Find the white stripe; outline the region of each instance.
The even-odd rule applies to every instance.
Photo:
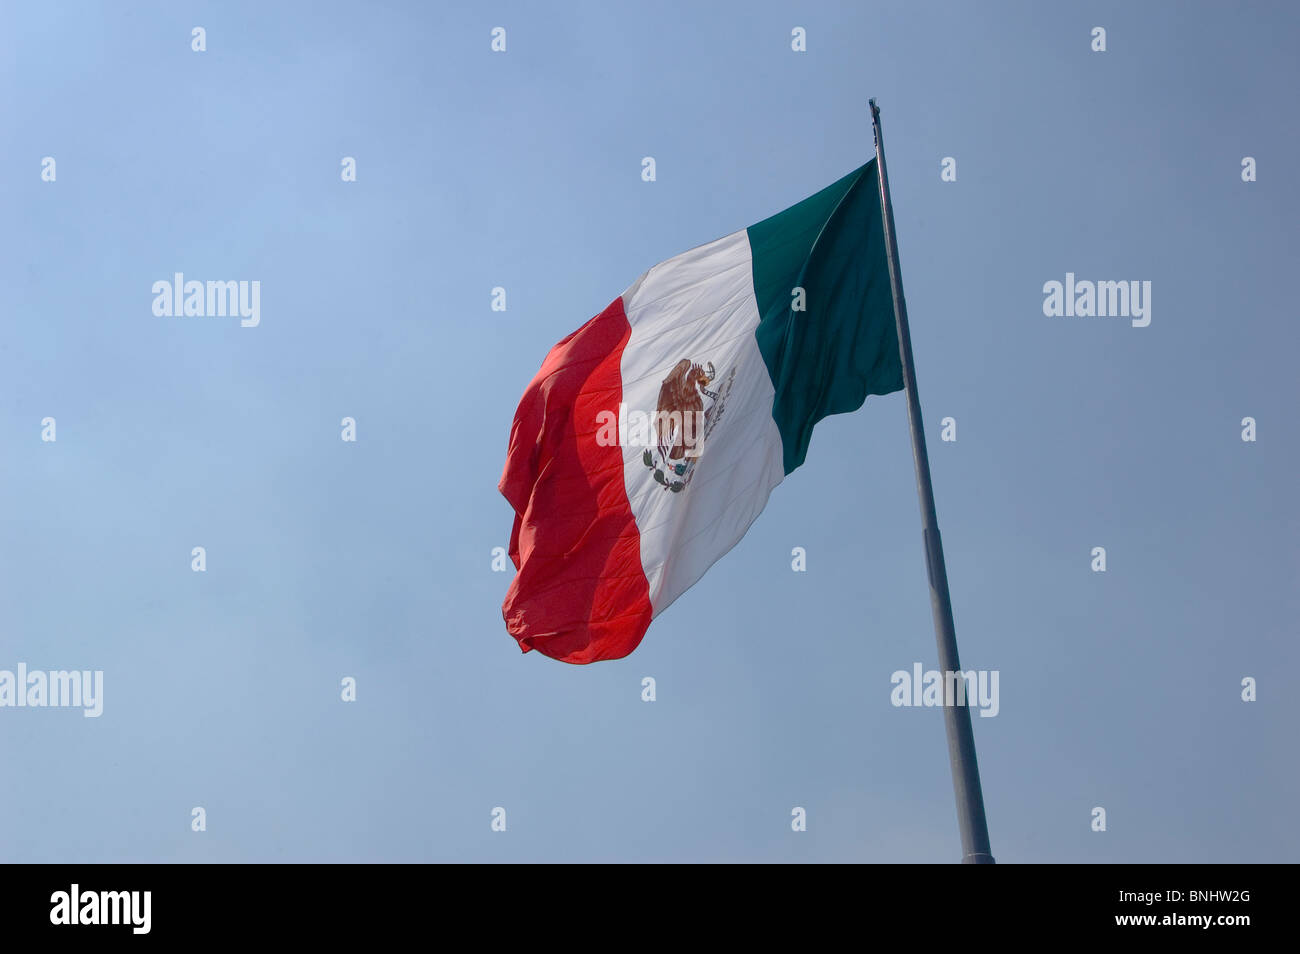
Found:
[[[688,485],[678,494],[663,488],[643,461],[644,446],[624,447],[625,486],[640,535],[640,549],[654,615],[658,615],[741,539],[784,476],[781,437],[772,417],[773,387],[754,334],[760,319],[752,282],[752,261],[747,232],[743,230],[664,261],[641,276],[622,296],[631,331],[621,362],[624,402],[629,410],[654,414],[663,381],[682,358],[703,366],[712,361],[716,374],[708,389],[721,389],[734,368],[735,376],[722,413],[704,445]]]

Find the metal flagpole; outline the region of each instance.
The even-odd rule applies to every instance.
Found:
[[[906,394],[934,622],[940,667],[948,684],[947,674],[961,672],[943,551],[938,526],[915,373],[906,306],[899,267],[894,221],[886,171],[879,109],[874,98],[870,100],[883,221],[898,340]],[[964,694],[961,704],[944,704],[945,725],[963,849],[963,863],[994,864],[990,846],[969,709]]]

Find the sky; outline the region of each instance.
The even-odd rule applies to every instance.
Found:
[[[893,672],[937,668],[904,395],[895,392],[817,425],[806,464],[787,478],[742,542],[657,620],[631,657],[580,667],[520,652],[500,616],[511,573],[493,571],[492,550],[507,545],[513,512],[497,491],[516,403],[550,347],[602,309],[651,265],[789,207],[872,157],[868,97],[880,103],[923,413],[963,666],[999,673],[998,715],[973,718],[993,853],[1000,862],[1298,862],[1296,712],[1286,701],[1297,652],[1297,333],[1291,277],[1297,257],[1296,6],[1284,3],[211,3],[22,3],[0,7],[0,670],[102,670],[102,715],[66,708],[0,708],[0,862],[958,862],[961,853],[941,710],[892,705]],[[1044,315],[1044,284],[1078,278],[1151,282],[1151,322]],[[260,320],[155,317],[153,283],[188,278],[260,282]]]

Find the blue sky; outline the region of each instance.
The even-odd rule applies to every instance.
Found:
[[[0,859],[7,861],[955,861],[961,856],[940,711],[890,705],[891,672],[936,661],[903,395],[819,424],[805,465],[785,481],[742,543],[657,621],[631,658],[581,668],[518,652],[499,615],[509,574],[491,572],[491,548],[507,544],[512,512],[497,491],[514,405],[547,351],[659,260],[757,221],[827,185],[871,156],[868,96],[880,100],[920,387],[963,664],[1000,672],[1000,714],[974,720],[993,850],[1000,862],[1300,861],[1299,780],[1287,674],[1297,669],[1296,328],[1289,278],[1296,260],[1295,7],[1276,4],[254,4],[17,4],[0,12],[0,280],[0,668],[103,669],[105,713],[0,708]],[[151,285],[179,271],[199,280],[260,280],[262,323],[153,317]],[[1152,323],[1044,317],[1042,285],[1069,273],[1088,279],[1152,281]],[[357,182],[340,182],[341,157],[356,157]],[[506,27],[507,52],[490,52],[492,27]],[[207,548],[207,572],[190,571],[192,547]],[[1107,572],[1090,571],[1092,547],[1107,548]],[[1241,181],[1242,157],[1257,158],[1258,182]],[[938,440],[944,416],[957,419],[957,442]],[[357,679],[357,702],[340,701],[342,677]],[[791,831],[791,807],[807,809],[807,832]],[[1092,27],[1106,27],[1107,52],[1090,50]],[[642,677],[657,679],[657,702],[641,702]],[[641,157],[656,158],[657,182],[641,181]],[[944,156],[957,159],[957,182],[939,180]],[[340,441],[342,417],[357,420],[357,442]],[[206,28],[207,52],[190,50],[192,27]],[[489,309],[493,286],[507,289],[507,311]],[[807,29],[807,52],[789,49],[794,26]],[[807,549],[807,572],[790,571],[794,546]],[[1245,676],[1258,679],[1258,702],[1241,701]],[[495,806],[507,809],[507,832],[489,830]],[[1257,419],[1258,441],[1240,440],[1244,416]],[[57,442],[40,440],[44,417],[57,418]],[[191,832],[192,807],[206,809],[207,831]],[[1107,831],[1090,830],[1093,807],[1106,808]]]

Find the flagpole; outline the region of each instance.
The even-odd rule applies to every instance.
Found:
[[[940,667],[944,674],[961,672],[943,550],[938,525],[915,373],[906,306],[899,267],[894,221],[886,171],[879,109],[874,98],[870,99],[887,258],[907,403],[933,614]],[[964,704],[944,706],[945,725],[963,849],[963,863],[994,864],[990,846],[969,708]]]

